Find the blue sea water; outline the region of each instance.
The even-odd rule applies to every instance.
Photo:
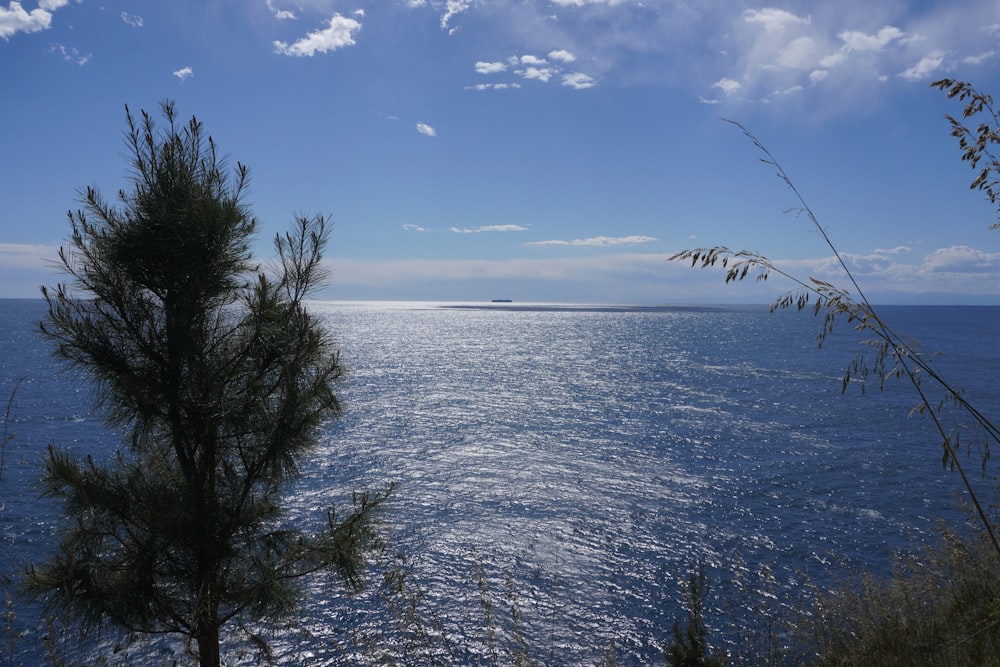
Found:
[[[488,662],[489,642],[484,640],[482,592],[494,601],[502,642],[517,644],[508,609],[515,603],[532,657],[549,664],[599,664],[602,650],[614,646],[621,664],[655,664],[674,621],[683,619],[681,581],[697,563],[706,566],[712,585],[707,616],[716,644],[736,646],[762,603],[797,604],[808,582],[831,587],[864,568],[886,574],[893,553],[935,540],[938,521],[963,522],[959,478],[942,468],[940,442],[927,419],[909,414],[918,397],[902,381],[841,391],[842,374],[864,339],[842,322],[821,350],[815,345],[820,322],[805,313],[768,313],[765,306],[663,307],[317,302],[312,307],[332,329],[348,371],[340,390],[345,417],[324,427],[321,446],[289,491],[290,520],[319,525],[331,503],[343,507],[353,490],[399,484],[384,518],[392,549],[405,552],[421,595],[421,614],[439,644],[447,641],[462,663]],[[4,397],[21,381],[10,407],[0,493],[0,573],[13,577],[52,549],[59,509],[38,494],[36,483],[47,444],[107,458],[119,443],[93,410],[87,379],[65,372],[33,330],[45,307],[37,301],[0,301],[0,391]],[[993,342],[1000,320],[1000,307],[899,307],[880,311],[895,328],[916,337],[944,374],[989,415],[999,398],[994,376],[1000,354]],[[317,664],[359,663],[402,640],[381,634],[387,622],[377,575],[366,593],[355,597],[316,583],[296,624],[273,642],[279,662]],[[973,452],[967,464],[978,480],[979,461]]]

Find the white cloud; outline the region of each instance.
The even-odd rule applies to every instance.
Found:
[[[847,114],[890,93],[898,86],[924,82],[929,78],[965,66],[986,67],[997,61],[996,36],[989,36],[985,27],[997,23],[1000,11],[995,3],[979,2],[975,8],[946,3],[933,3],[919,8],[882,3],[869,6],[858,0],[844,4],[790,5],[786,9],[749,9],[721,22],[718,32],[718,68],[714,77],[705,79],[706,86],[714,89],[719,102],[761,104],[773,102],[790,91],[800,93],[795,109],[811,108],[823,115]],[[809,6],[810,15],[794,11],[794,7]],[[791,109],[786,102],[780,109]]]
[[[868,254],[844,253],[843,258],[853,274],[869,295],[880,293],[900,293],[912,295],[939,294],[996,295],[1000,290],[1000,253],[985,251],[961,245],[932,250],[925,255],[911,257],[913,250],[904,246],[887,249],[877,249]],[[776,265],[791,275],[810,276],[837,284],[844,283],[843,270],[836,257],[829,256],[824,258],[775,261]]]
[[[416,125],[417,132],[426,136],[431,137],[436,137],[436,132],[435,128],[427,124],[420,122],[419,121]]]
[[[968,56],[962,59],[963,64],[972,65],[979,65],[994,58],[997,52],[991,50],[983,53],[972,56]]]
[[[327,28],[309,33],[303,38],[291,45],[280,41],[274,41],[275,52],[285,55],[299,57],[310,57],[317,53],[325,53],[356,44],[354,34],[362,28],[361,23],[354,19],[335,14],[330,20]]]
[[[76,48],[68,48],[60,44],[55,44],[50,48],[51,52],[58,53],[62,56],[65,61],[81,66],[85,65],[89,61],[93,54],[82,55]]]
[[[919,62],[911,67],[903,71],[900,75],[903,79],[910,81],[919,81],[928,78],[936,71],[941,68],[945,55],[943,52],[935,51],[921,58]]]
[[[962,245],[934,250],[924,258],[922,268],[933,273],[996,273],[1000,272],[1000,253],[992,253]]]
[[[406,259],[373,261],[344,257],[327,260],[337,276],[334,285],[347,298],[461,299],[510,295],[517,300],[574,300],[614,303],[662,302],[666,300],[713,302],[768,302],[795,286],[776,275],[766,282],[743,282],[737,290],[723,282],[724,269],[693,271],[687,264],[667,261],[668,254],[622,250],[608,246],[604,252],[578,253],[560,257],[547,252],[533,258],[475,259]],[[906,248],[879,249],[867,254],[847,254],[843,257],[870,296],[891,301],[900,295],[943,294],[983,295],[994,299],[1000,291],[1000,253],[985,252],[964,246],[952,246],[918,256]],[[841,285],[844,272],[834,256],[793,260],[774,259],[776,265],[791,275],[805,277],[812,276]],[[5,262],[0,245],[0,267]]]
[[[561,75],[563,85],[577,89],[583,89],[593,87],[597,81],[591,76],[583,72],[564,73],[562,67],[550,64],[548,60],[533,54],[525,54],[520,56],[512,56],[508,58],[507,64],[513,68],[513,72],[522,78],[547,83],[555,77]],[[575,55],[565,50],[555,50],[548,53],[550,59],[564,63],[570,63],[576,60]],[[477,62],[476,66],[479,73],[486,73],[500,71],[507,68],[498,62],[493,63]],[[471,87],[482,91],[491,87],[487,85],[480,85]],[[510,84],[504,87],[520,87],[516,84]]]
[[[193,76],[193,71],[191,67],[185,67],[175,71],[172,74],[183,82],[187,79]]]
[[[803,92],[805,89],[800,85],[794,85],[787,88],[781,89],[774,91],[774,96],[778,97],[782,97],[797,94]]]
[[[450,231],[463,234],[487,232],[500,232],[523,231],[527,231],[528,228],[520,225],[512,224],[508,224],[506,225],[492,225],[482,226],[475,228],[463,228],[451,227]]]
[[[0,37],[7,41],[13,35],[19,32],[28,33],[38,32],[50,28],[54,11],[68,4],[68,0],[42,0],[38,3],[38,7],[29,12],[24,9],[21,3],[16,0],[11,0],[6,8],[0,7]]]
[[[295,20],[297,17],[292,11],[279,9],[274,4],[273,0],[266,0],[266,5],[269,11],[271,11],[275,18],[279,20]]]
[[[0,242],[0,291],[6,298],[39,298],[39,285],[53,285],[60,281],[65,281],[65,275],[60,272],[57,259],[59,251],[59,245],[35,245]]]
[[[524,79],[535,79],[544,82],[548,82],[551,78],[554,72],[551,68],[529,67],[518,72]]]
[[[815,69],[809,73],[809,83],[813,84],[814,86],[824,79],[830,75],[830,70],[820,69]]]
[[[337,298],[367,298],[371,295],[381,295],[377,298],[431,300],[445,298],[456,300],[509,296],[515,299],[548,301],[561,300],[614,303],[661,302],[674,296],[676,281],[671,280],[671,275],[690,276],[699,274],[667,261],[667,255],[648,253],[601,253],[590,257],[475,259],[432,259],[364,260],[347,257],[333,257],[327,261],[336,278],[332,287],[339,292]]]
[[[442,16],[440,22],[441,29],[447,29],[452,18],[468,10],[471,5],[471,0],[447,0],[445,13]],[[454,27],[450,32],[454,32]]]
[[[559,6],[582,7],[588,5],[602,5],[615,6],[621,4],[621,0],[551,0],[552,3]]]
[[[428,230],[420,225],[410,224],[403,224],[402,226],[404,230],[408,231],[417,232],[427,232]]]
[[[569,240],[552,240],[533,242],[529,242],[525,245],[540,246],[594,246],[598,247],[622,245],[636,245],[656,241],[657,239],[653,237],[637,235],[622,237],[612,237],[600,236],[581,239]]]
[[[846,60],[847,56],[845,50],[841,50],[827,55],[820,59],[819,64],[822,69],[829,69],[838,66]]]
[[[123,22],[127,25],[138,28],[139,27],[143,27],[144,23],[142,17],[138,15],[130,15],[126,12],[122,11],[120,16]]]
[[[734,80],[727,78],[723,78],[711,86],[714,88],[719,88],[727,96],[735,95],[740,89],[742,87],[740,83]]]
[[[744,11],[743,17],[746,22],[762,25],[767,32],[775,32],[783,30],[790,26],[798,24],[810,24],[810,18],[802,18],[784,10],[772,8],[766,8],[762,9],[751,9]]]
[[[475,65],[475,71],[480,74],[489,74],[507,71],[507,65],[501,62],[491,62],[477,61]]]
[[[475,90],[479,91],[490,90],[496,90],[517,89],[521,87],[521,84],[515,82],[511,83],[498,83],[494,84],[488,83],[483,83],[465,87],[466,90]]]
[[[0,265],[7,268],[30,269],[41,269],[52,262],[58,255],[59,246],[0,243]]]
[[[897,28],[892,26],[885,26],[874,34],[868,34],[856,31],[844,31],[837,36],[844,42],[845,48],[851,51],[877,51],[882,49],[894,41],[903,38],[906,34]]]
[[[775,60],[776,64],[782,67],[792,69],[809,69],[814,65],[815,61],[814,55],[817,49],[815,41],[809,37],[803,36],[793,40],[779,52]]]
[[[596,85],[596,81],[589,75],[577,72],[575,73],[566,74],[562,77],[563,81],[563,85],[578,90],[590,88]]]
[[[635,299],[638,282],[634,278],[642,275],[641,284],[653,284],[658,292],[663,292],[663,285],[670,285],[666,275],[672,272],[685,275],[693,272],[668,262],[666,254],[605,254],[595,257],[574,257],[495,260],[481,259],[410,259],[373,261],[344,257],[327,260],[336,277],[333,285],[376,289],[383,295],[389,290],[393,298],[440,298],[442,285],[449,285],[448,294],[469,289],[478,293],[483,281],[502,280],[506,284],[513,280],[538,285],[560,282],[579,283],[588,286],[585,291],[590,298],[596,298],[593,286],[620,283],[622,290],[621,302],[629,295]],[[391,292],[398,288],[407,291]]]

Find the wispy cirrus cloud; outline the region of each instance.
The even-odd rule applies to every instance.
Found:
[[[67,62],[81,66],[85,65],[91,58],[93,54],[82,54],[75,48],[67,47],[61,44],[54,44],[49,51],[59,54]]]
[[[277,20],[295,20],[297,17],[292,11],[288,10],[280,9],[274,4],[273,0],[266,0],[266,5],[268,9]]]
[[[552,3],[559,6],[570,7],[583,7],[587,5],[606,5],[613,6],[621,4],[622,0],[551,0]]]
[[[142,16],[138,15],[131,15],[123,11],[120,16],[122,21],[127,25],[131,27],[138,28],[143,27],[144,23]]]
[[[550,240],[530,242],[525,245],[538,246],[579,246],[600,247],[626,245],[637,245],[657,241],[655,237],[639,235],[630,235],[632,236],[616,237],[600,236],[570,240]]]
[[[465,89],[470,90],[477,90],[481,91],[488,90],[497,90],[516,89],[521,88],[521,84],[517,82],[510,83],[482,83],[469,86],[466,86]]]
[[[58,257],[59,245],[0,243],[0,264],[10,267],[25,268],[41,268],[47,263]]]
[[[291,44],[281,41],[273,42],[275,52],[284,55],[296,57],[311,57],[318,53],[325,53],[356,45],[355,34],[361,30],[362,24],[354,18],[350,18],[337,13],[330,20],[326,28],[309,33],[304,37]]]
[[[450,34],[454,34],[459,28],[449,25],[452,19],[468,10],[472,4],[471,0],[447,0],[445,7],[445,13],[441,16],[440,23],[441,30],[448,30]]]
[[[528,231],[528,227],[515,224],[507,224],[503,225],[489,225],[472,228],[465,228],[451,227],[450,231],[463,234],[489,232],[513,232]]]
[[[334,298],[373,298],[435,300],[480,300],[501,295],[520,301],[562,301],[619,303],[662,302],[672,297],[674,288],[669,276],[677,268],[670,265],[665,254],[602,254],[597,256],[556,258],[458,259],[449,258],[421,259],[367,260],[346,257],[329,259],[329,266],[335,277],[329,297]]]
[[[927,80],[932,77],[935,73],[942,69],[946,55],[943,51],[934,51],[920,59],[916,64],[900,73],[900,76],[906,80],[915,82]]]
[[[57,264],[59,245],[6,243],[0,243],[0,293],[11,298],[39,298],[39,284],[53,284],[64,278]]]

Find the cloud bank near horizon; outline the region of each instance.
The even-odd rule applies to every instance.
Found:
[[[575,257],[496,259],[393,259],[369,260],[333,256],[325,261],[333,276],[323,298],[384,298],[446,301],[500,293],[516,288],[520,300],[549,301],[554,293],[572,293],[579,302],[660,303],[675,301],[766,303],[795,286],[776,277],[764,283],[747,280],[738,284],[724,284],[724,269],[697,270],[685,263],[667,261],[672,253],[617,253]],[[844,259],[862,286],[870,295],[894,295],[918,302],[921,295],[964,295],[1000,305],[1000,254],[957,244],[920,254],[907,247],[875,250],[867,254],[844,254]],[[40,285],[51,285],[61,278],[53,262],[58,255],[57,245],[0,244],[0,289],[12,298],[37,298]],[[846,287],[847,282],[835,256],[807,259],[773,260],[782,270],[802,278],[813,277]]]

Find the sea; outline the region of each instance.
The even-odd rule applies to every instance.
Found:
[[[333,333],[347,371],[338,389],[345,414],[322,428],[319,444],[285,494],[289,521],[306,529],[323,527],[330,507],[349,509],[352,492],[396,486],[382,516],[383,547],[372,556],[365,592],[351,593],[328,579],[309,582],[300,614],[281,627],[257,628],[277,664],[515,664],[520,656],[546,665],[597,665],[610,656],[620,665],[663,664],[663,647],[686,617],[685,592],[692,572],[705,572],[705,618],[711,646],[737,655],[783,612],[807,608],[813,592],[851,584],[861,572],[888,575],[897,553],[917,551],[939,540],[941,525],[963,527],[969,516],[958,475],[942,465],[941,441],[905,379],[852,381],[842,392],[844,373],[857,355],[871,354],[870,336],[838,321],[822,348],[816,342],[823,323],[809,312],[769,312],[766,305],[592,305],[499,303],[315,302],[309,306]],[[104,461],[124,444],[100,417],[88,379],[66,369],[36,332],[46,304],[35,300],[0,300],[0,410],[5,411],[0,489],[0,573],[11,601],[0,664],[37,664],[57,645],[80,664],[188,664],[183,642],[91,638],[79,645],[73,631],[44,625],[34,604],[17,596],[16,582],[28,566],[52,553],[61,522],[58,502],[42,496],[38,481],[49,444]],[[912,337],[939,371],[989,417],[1000,402],[999,307],[885,306],[878,312],[894,329]],[[980,451],[970,437],[961,457],[987,506],[995,500],[989,465],[982,474]],[[225,649],[227,664],[260,664],[262,653],[233,636]],[[964,429],[959,411],[944,408],[946,429]],[[925,377],[924,387],[935,404],[944,394]]]

